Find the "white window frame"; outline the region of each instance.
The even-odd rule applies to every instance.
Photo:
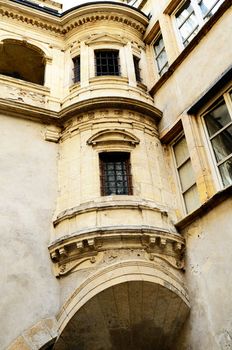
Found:
[[[196,180],[195,178],[195,183],[190,186],[187,190],[183,191],[180,179],[180,177],[178,169],[189,160],[190,160],[192,166],[192,162],[190,154],[189,155],[188,159],[185,160],[182,164],[178,166],[176,160],[176,156],[174,150],[175,145],[183,138],[185,138],[187,144],[187,142],[187,140],[185,135],[184,132],[181,132],[173,141],[170,146],[171,146],[171,150],[173,161],[174,169],[176,180],[178,186],[178,190],[181,203],[182,210],[183,214],[187,215],[191,213],[192,211],[188,211],[187,208],[184,197],[184,194],[189,190],[195,185],[198,191],[197,184]],[[187,145],[188,151],[189,153],[188,143]],[[200,198],[199,200],[199,207],[200,205]],[[195,210],[198,208],[194,209],[193,208],[193,212]],[[194,170],[193,168],[194,176],[195,174]]]
[[[206,146],[207,153],[209,157],[210,161],[210,166],[214,180],[216,180],[216,184],[217,190],[225,189],[227,187],[232,185],[224,186],[223,182],[222,177],[219,170],[219,166],[215,156],[213,148],[204,117],[212,110],[216,108],[216,106],[220,104],[221,101],[224,101],[226,105],[229,114],[231,118],[231,122],[224,127],[227,128],[231,125],[232,125],[232,95],[230,98],[230,94],[232,94],[232,91],[231,86],[228,90],[219,96],[208,105],[205,109],[203,113],[201,113],[201,120],[203,127],[204,135]],[[221,130],[219,134],[222,132]],[[226,161],[224,159],[224,161],[222,163]]]
[[[200,0],[184,0],[179,5],[173,13],[172,15],[174,24],[174,28],[178,39],[178,43],[180,47],[180,49],[187,47],[189,43],[185,45],[184,44],[177,22],[177,18],[176,15],[184,5],[187,1],[189,1],[191,5],[193,8],[197,21],[198,24],[197,31],[198,32],[204,24],[208,21],[211,16],[208,16],[214,8],[221,5],[225,0],[215,0],[214,4],[207,13],[206,15],[203,15],[199,4]],[[216,10],[217,11],[218,7]]]
[[[164,41],[163,36],[161,32],[162,31],[159,31],[156,36],[153,42],[153,49],[155,61],[156,68],[158,75],[159,78],[164,74],[166,73],[161,73],[165,67],[169,68],[169,64],[168,57]],[[162,68],[160,71],[158,64],[158,60],[157,59],[159,55],[160,55],[163,50],[166,54],[167,60],[165,64]],[[163,48],[159,53],[158,55],[156,54],[155,47],[156,42],[160,40],[162,38],[164,44]]]

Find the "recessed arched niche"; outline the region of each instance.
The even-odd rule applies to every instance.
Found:
[[[24,41],[15,40],[9,39],[3,40],[0,58],[0,74],[7,76],[42,85],[44,84],[45,62],[45,55],[41,49]]]

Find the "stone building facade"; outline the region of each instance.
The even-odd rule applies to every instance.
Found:
[[[232,350],[232,276],[231,272],[232,158],[232,101],[231,78],[232,37],[231,2],[226,0],[188,0],[88,1],[63,13],[60,4],[50,0],[0,0],[0,165],[0,203],[2,278],[0,293],[1,309],[0,349],[13,350],[133,350]]]

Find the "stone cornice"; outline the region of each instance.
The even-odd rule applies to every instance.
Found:
[[[88,202],[80,205],[76,207],[70,208],[58,214],[56,218],[53,223],[55,227],[59,223],[64,220],[69,219],[79,214],[93,211],[106,210],[110,209],[111,210],[116,210],[121,208],[126,209],[137,209],[141,210],[144,209],[159,212],[166,216],[168,215],[167,210],[164,206],[161,206],[155,202],[152,201],[142,200],[136,197],[129,199],[114,199],[110,198],[110,200],[104,201],[104,199],[101,199],[101,202]]]
[[[96,97],[98,98],[89,99],[81,101],[59,111],[52,111],[48,109],[33,106],[28,104],[0,98],[0,112],[4,112],[7,116],[14,116],[18,118],[28,119],[38,121],[38,122],[54,124],[58,126],[62,126],[64,122],[68,121],[72,117],[82,113],[91,111],[102,108],[104,109],[109,108],[124,109],[143,114],[145,116],[151,116],[157,123],[162,117],[162,112],[154,106],[148,103],[134,99],[130,98],[116,97]]]
[[[181,270],[184,268],[183,254],[185,245],[185,241],[180,235],[149,226],[138,226],[126,226],[100,227],[90,231],[75,234],[65,237],[50,244],[49,250],[54,266],[54,272],[57,277],[63,276],[77,269],[82,268],[81,264],[88,262],[92,264],[98,263],[102,256],[98,254],[111,249],[140,249],[146,252],[148,260],[153,261],[157,258],[164,261],[174,269]]]
[[[58,17],[43,13],[38,10],[26,7],[22,5],[9,2],[10,3],[4,3],[6,1],[0,0],[0,16],[6,17],[10,19],[19,21],[27,25],[30,25],[37,28],[47,30],[54,33],[64,34],[68,34],[70,31],[87,23],[99,21],[112,21],[127,25],[143,35],[148,24],[148,20],[146,16],[132,8],[128,6],[120,6],[120,4],[106,3],[90,4],[87,6],[83,6],[76,8],[69,12],[63,14],[62,16]]]

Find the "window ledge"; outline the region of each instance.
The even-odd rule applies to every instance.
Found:
[[[128,83],[128,78],[126,77],[114,75],[106,75],[104,76],[96,76],[89,79],[90,84],[93,83],[110,83],[114,83],[116,82],[120,83],[125,82],[123,83]]]
[[[217,206],[232,195],[232,185],[231,185],[216,193],[203,204],[195,210],[194,211],[190,213],[181,220],[174,225],[178,229],[176,230],[181,230],[188,226],[189,225],[194,221],[198,219],[206,214],[215,207]]]
[[[209,31],[213,26],[222,16],[230,7],[230,1],[224,1],[217,11],[203,26],[192,40],[188,45],[180,54],[176,59],[170,66],[168,70],[155,84],[149,92],[153,96],[175,71],[185,59],[194,49],[203,38]]]
[[[105,210],[129,209],[148,210],[154,211],[162,213],[162,215],[167,216],[168,214],[168,209],[160,204],[154,201],[144,199],[142,200],[136,196],[130,195],[113,195],[109,196],[102,196],[97,199],[93,201],[81,204],[79,206],[67,209],[58,214],[53,223],[55,227],[58,224],[62,221],[76,216],[80,214],[94,211]]]

